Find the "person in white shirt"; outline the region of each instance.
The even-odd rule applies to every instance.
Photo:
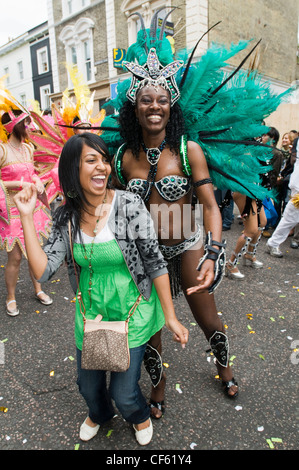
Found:
[[[297,139],[295,159],[294,168],[292,173],[290,179],[289,187],[291,191],[291,198],[287,204],[282,216],[281,220],[272,235],[269,239],[266,245],[266,249],[268,253],[272,256],[277,257],[283,257],[283,254],[280,249],[280,245],[286,240],[288,236],[290,231],[299,223],[299,139]]]

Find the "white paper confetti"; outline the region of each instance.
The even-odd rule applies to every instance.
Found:
[[[238,411],[242,410],[242,406],[238,405],[234,408]]]
[[[191,443],[190,446],[191,449],[195,449],[193,448],[197,446],[197,444],[195,443]]]
[[[259,432],[263,432],[264,430],[264,426],[258,426],[257,429]]]

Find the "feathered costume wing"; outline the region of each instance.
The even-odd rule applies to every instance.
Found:
[[[197,142],[204,151],[214,185],[221,189],[229,189],[240,192],[250,197],[262,200],[267,196],[274,197],[274,192],[261,185],[261,175],[268,173],[271,168],[269,163],[273,155],[270,146],[263,145],[255,139],[268,131],[263,124],[263,120],[273,112],[289,93],[289,91],[277,96],[271,89],[271,85],[265,81],[254,71],[244,70],[243,66],[245,62],[258,45],[254,46],[236,69],[230,73],[224,70],[228,60],[249,46],[250,41],[242,41],[227,48],[213,43],[200,59],[193,60],[193,56],[199,40],[189,57],[186,50],[178,52],[177,59],[183,60],[185,65],[176,75],[176,80],[180,93],[179,104],[183,112],[185,123],[185,133],[188,139]],[[174,61],[171,45],[163,33],[163,24],[159,31],[156,26],[157,14],[153,18],[150,30],[146,30],[142,22],[142,29],[138,32],[137,42],[128,49],[126,61],[134,61],[141,65],[146,64],[149,48],[154,47],[160,62],[164,66]],[[113,153],[123,143],[118,130],[117,116],[107,116],[101,126],[107,129],[102,136]],[[127,99],[126,93],[130,86],[131,79],[118,83],[118,96],[109,102],[118,111]]]

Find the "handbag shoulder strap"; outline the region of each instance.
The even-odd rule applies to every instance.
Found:
[[[128,314],[128,316],[126,320],[126,322],[130,322],[129,321],[131,317],[135,312],[135,311],[142,299],[142,295],[140,294],[134,304],[131,308]]]
[[[73,263],[75,275],[77,283],[78,289],[77,297],[78,299],[80,311],[83,317],[84,322],[85,320],[85,307],[82,300],[82,294],[79,287],[79,279],[74,258],[73,249],[72,235],[71,230],[71,221],[69,218],[68,225],[69,239],[70,243],[70,247],[71,255]]]
[[[80,309],[80,311],[82,315],[84,320],[85,320],[85,308],[82,300],[82,296],[81,292],[79,288],[79,280],[73,253],[73,245],[71,231],[71,219],[70,221],[69,219],[68,226],[70,245],[71,254],[75,272],[78,288],[78,298]],[[136,309],[141,301],[142,300],[142,296],[140,293],[139,295],[133,306],[131,308],[129,312],[127,317],[126,322],[129,322],[131,316],[135,313]]]

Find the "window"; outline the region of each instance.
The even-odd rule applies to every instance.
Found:
[[[95,80],[94,73],[93,37],[94,22],[89,18],[81,18],[74,24],[68,24],[61,32],[59,39],[63,42],[66,53],[66,62],[74,66],[76,65],[80,74],[82,74],[86,82],[91,82]],[[71,82],[69,79],[69,87],[73,87]]]
[[[45,73],[49,71],[48,51],[47,47],[40,48],[42,49],[37,50],[37,55],[38,73],[39,75]]]
[[[75,46],[71,46],[71,62],[73,66],[77,65],[77,53],[76,48]]]
[[[23,81],[24,77],[23,62],[21,61],[20,61],[16,64],[18,65],[19,77],[21,81],[22,79]]]
[[[9,67],[5,67],[4,70],[4,74],[6,77],[6,84],[7,86],[10,82],[9,73]]]
[[[73,12],[73,0],[67,0],[67,11],[70,16]]]
[[[128,35],[129,45],[136,42],[137,34],[141,27],[141,23],[138,16],[129,16],[133,13],[136,12],[140,13],[143,18],[146,28],[150,27],[150,22],[155,12],[163,7],[171,7],[171,0],[153,0],[150,2],[137,2],[133,0],[124,0],[122,3],[121,10],[125,13],[128,18]],[[163,20],[169,11],[170,10],[163,10],[159,12],[158,17]],[[171,21],[169,16],[169,21]]]
[[[62,14],[63,18],[67,17],[74,14],[78,12],[83,8],[91,4],[90,0],[62,0]]]
[[[86,77],[87,81],[90,81],[91,79],[91,62],[90,45],[90,41],[84,41],[84,53],[85,65]]]
[[[46,110],[46,109],[50,108],[50,99],[51,89],[50,85],[47,85],[40,87],[40,105],[42,110]]]
[[[26,99],[26,95],[27,94],[23,93],[21,94],[20,95],[20,102],[22,106],[26,108],[27,106]]]

